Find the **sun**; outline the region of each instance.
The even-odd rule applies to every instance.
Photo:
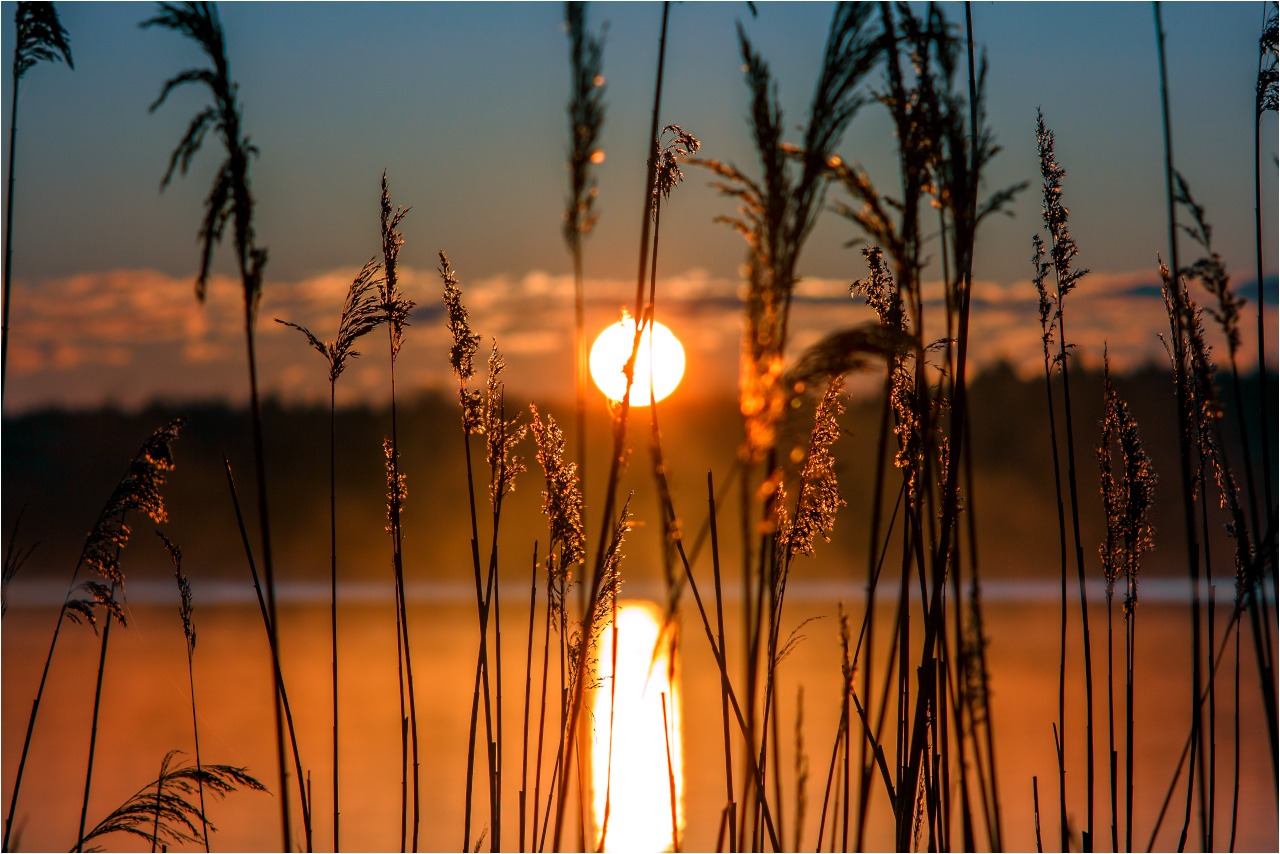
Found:
[[[643,332],[636,361],[631,400],[632,406],[647,406],[650,401],[650,377],[652,377],[654,400],[662,400],[674,391],[682,379],[685,368],[685,355],[683,347],[668,327],[654,320]],[[610,400],[621,401],[626,392],[626,379],[623,370],[632,350],[635,337],[636,323],[625,311],[621,320],[605,329],[595,340],[589,356],[589,369],[595,383]]]

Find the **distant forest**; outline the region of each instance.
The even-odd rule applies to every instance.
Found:
[[[153,405],[143,410],[41,411],[3,419],[3,545],[35,549],[16,580],[68,580],[87,533],[133,454],[151,432],[176,414],[187,417],[166,491],[171,520],[161,528],[184,550],[186,571],[194,578],[249,579],[221,458],[230,459],[254,540],[252,457],[248,411],[216,404]],[[1043,377],[1021,381],[1007,364],[989,367],[970,382],[974,483],[964,489],[965,506],[973,511],[982,573],[994,578],[1058,578],[1056,515]],[[400,441],[409,491],[404,517],[407,579],[468,582],[470,576],[465,463],[455,397],[429,393],[400,407]],[[269,401],[264,412],[277,565],[284,580],[321,580],[328,572],[328,412],[326,407],[285,407]],[[351,580],[390,577],[382,440],[391,420],[386,410],[358,406],[337,411],[340,576]],[[667,464],[686,540],[695,538],[707,520],[706,475],[709,467],[719,487],[730,476],[741,431],[735,402],[684,404],[677,397],[657,407]],[[834,449],[843,500],[830,546],[823,543],[802,571],[811,577],[865,581],[868,556],[865,524],[850,521],[868,516],[883,404],[878,394],[852,400],[841,422],[846,432]],[[1159,477],[1153,514],[1156,548],[1143,570],[1152,574],[1183,574],[1176,414],[1169,370],[1153,367],[1117,378],[1119,394],[1130,403]],[[624,490],[633,492],[631,507],[639,526],[627,540],[623,578],[659,580],[661,547],[649,449],[649,410],[635,409],[627,439],[631,450]],[[1073,369],[1087,566],[1100,574],[1096,548],[1104,533],[1095,450],[1103,414],[1102,373]],[[540,511],[544,485],[531,438],[520,451],[530,469],[520,476],[503,518],[503,577],[527,580],[534,540],[546,541],[546,522]],[[600,493],[608,462],[608,418],[603,405],[596,405],[587,468],[588,532],[599,530],[592,508]],[[135,536],[121,563],[130,578],[165,578],[171,567],[157,539]],[[720,527],[738,530],[737,487],[722,494]],[[1220,537],[1211,564],[1217,577],[1233,573],[1227,537]],[[803,405],[790,426],[795,446],[806,442],[813,407]],[[539,408],[571,428],[573,404],[537,401]],[[1259,378],[1256,373],[1241,378],[1245,407],[1256,412]],[[722,541],[722,558],[736,572],[736,536]],[[518,414],[519,389],[507,389],[508,417]],[[1240,447],[1227,448],[1237,472],[1244,472]],[[1230,378],[1223,376],[1223,398],[1231,418]],[[482,446],[477,446],[475,464],[484,470]]]

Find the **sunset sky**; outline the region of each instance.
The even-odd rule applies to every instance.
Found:
[[[496,339],[507,355],[509,388],[534,396],[571,392],[572,267],[559,230],[567,191],[568,47],[560,3],[233,3],[219,7],[248,132],[261,153],[251,166],[259,242],[271,251],[259,324],[264,390],[289,401],[323,400],[328,390],[323,366],[298,335],[272,322],[278,316],[332,336],[346,286],[363,263],[378,252],[378,182],[385,168],[395,203],[413,207],[404,222],[403,285],[418,305],[397,370],[409,389],[448,382],[447,344],[435,271],[437,249],[449,253],[477,332]],[[147,112],[166,78],[205,61],[193,44],[166,30],[138,28],[156,7],[132,3],[59,3],[76,68],[42,62],[23,78],[19,100],[12,332],[4,409],[8,415],[47,405],[139,405],[149,400],[245,399],[239,286],[223,274],[201,307],[193,293],[202,202],[221,154],[210,139],[188,175],[159,192],[169,153],[204,100],[203,91],[178,91],[154,115]],[[987,191],[1030,180],[1012,213],[979,233],[974,338],[977,358],[1039,364],[1038,328],[1030,260],[1040,207],[1034,128],[1037,106],[1055,132],[1080,265],[1093,270],[1070,299],[1080,356],[1098,363],[1104,338],[1125,368],[1162,357],[1157,332],[1166,327],[1155,274],[1156,256],[1167,254],[1158,78],[1150,3],[974,3],[974,35],[989,63],[988,114],[1002,152],[987,177]],[[1253,312],[1253,98],[1264,5],[1252,3],[1166,3],[1175,160],[1214,226],[1214,241]],[[661,122],[679,124],[703,140],[702,154],[759,173],[746,130],[747,95],[734,27],[738,20],[774,70],[786,119],[794,129],[804,121],[833,6],[827,3],[746,3],[673,4]],[[591,4],[590,28],[606,24],[604,164],[598,169],[600,224],[585,244],[591,326],[602,329],[634,294],[640,203],[661,9],[656,2]],[[686,394],[732,393],[737,356],[739,236],[712,219],[734,209],[691,167],[664,214],[657,311],[690,353]],[[801,347],[834,326],[870,319],[869,309],[848,300],[848,282],[865,274],[853,226],[831,214],[818,227],[802,260],[793,342]],[[897,194],[892,134],[883,109],[869,104],[854,120],[839,151],[846,161],[863,164],[885,193]],[[381,401],[385,394],[385,345],[378,341],[339,381],[340,399]],[[1275,113],[1267,115],[1263,151],[1269,300],[1274,311],[1277,219]],[[11,65],[15,3],[2,3],[4,68]],[[8,140],[11,83],[6,72],[3,132]],[[946,14],[963,25],[963,5],[947,4]],[[215,269],[230,272],[230,252],[224,247]]]

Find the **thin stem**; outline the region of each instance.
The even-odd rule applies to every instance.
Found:
[[[108,615],[101,637],[99,661],[95,689],[84,793],[76,846],[75,851],[83,851],[87,816],[96,746],[106,659],[112,620]],[[110,597],[114,599],[117,587],[113,581]]]
[[[250,390],[250,401],[260,528],[263,552],[263,575],[266,587],[265,600],[268,619],[267,626],[273,648],[278,644],[274,567],[272,558],[266,478],[265,453],[257,378],[254,326],[255,314],[252,304],[246,295],[244,307],[244,319]],[[281,816],[284,836],[283,848],[286,852],[291,850],[287,760],[280,697],[273,699],[275,723],[277,768],[281,782],[280,791]],[[273,694],[278,692],[277,686],[284,684],[277,660],[273,683]],[[310,826],[305,831],[310,851]]]
[[[738,851],[738,838],[736,830],[736,808],[733,789],[733,766],[728,707],[729,685],[727,671],[720,673],[722,726],[724,743],[727,823],[729,850]],[[716,504],[711,470],[707,472],[708,503],[717,627],[717,638],[719,649],[725,649],[723,599],[722,594]]]
[[[339,815],[339,676],[338,653],[338,615],[336,489],[336,425],[335,404],[336,384],[331,378],[330,413],[330,507],[331,539],[331,600],[330,604],[331,632],[332,738],[333,843],[335,854],[340,851]]]
[[[8,178],[6,195],[3,282],[2,324],[0,324],[0,401],[2,401],[7,365],[7,351],[9,340],[9,321],[12,284],[11,278],[13,245],[13,219],[18,95],[19,91],[19,77],[15,76],[13,82],[13,94],[11,106],[11,122],[9,144]],[[6,832],[5,849],[8,850],[8,838]]]
[[[237,523],[267,636],[276,682],[276,707],[283,712],[284,721],[292,747],[295,769],[300,782],[304,779],[293,719],[281,668],[277,639],[270,616],[270,609],[261,585],[233,478],[229,460],[224,456],[224,467],[227,477]],[[299,794],[302,808],[306,849],[312,851],[310,806],[307,787],[299,784]]]
[[[188,644],[188,664],[189,686],[191,701],[194,745],[196,766],[197,772],[200,776],[198,787],[202,832],[202,840],[207,854],[210,850],[203,783],[203,770],[200,747],[195,688],[193,670],[193,648]]]
[[[1192,760],[1188,775],[1188,811],[1190,807],[1192,789],[1196,782],[1196,758],[1203,748],[1200,721],[1201,652],[1199,548],[1197,542],[1194,506],[1194,480],[1191,444],[1190,369],[1183,339],[1185,318],[1179,305],[1173,311],[1173,338],[1175,379],[1179,400],[1179,450],[1183,489],[1184,524],[1188,558],[1188,571],[1191,588],[1190,614],[1192,631],[1191,740]],[[1159,69],[1164,149],[1167,221],[1171,276],[1170,289],[1180,303],[1178,281],[1180,267],[1178,261],[1171,123],[1165,53],[1165,39],[1159,3],[1153,3]]]

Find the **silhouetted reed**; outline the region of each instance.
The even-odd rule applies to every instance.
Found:
[[[235,485],[232,468],[228,459],[224,454],[223,463],[237,525],[267,638],[276,684],[276,691],[294,762],[294,767],[299,780],[308,779],[304,774],[298,744],[297,735],[282,669],[278,641],[278,634],[274,631],[268,603],[261,583]],[[299,789],[306,849],[312,851],[312,827],[310,805],[310,786],[300,784]],[[292,840],[286,838],[286,849]]]
[[[324,342],[303,326],[276,318],[277,322],[300,331],[309,343],[327,362],[330,388],[329,453],[331,583],[330,598],[333,743],[332,748],[333,775],[333,843],[335,851],[340,850],[339,767],[339,741],[338,704],[339,688],[338,665],[336,471],[336,381],[345,369],[347,360],[360,354],[353,348],[357,340],[370,332],[386,319],[377,298],[375,277],[381,266],[372,259],[361,268],[349,287],[340,316],[336,337],[332,342]]]
[[[126,520],[130,512],[141,512],[159,524],[167,520],[167,513],[161,492],[167,474],[174,466],[171,446],[184,423],[179,417],[154,432],[137,453],[100,513],[86,540],[72,573],[67,594],[57,619],[28,722],[6,817],[4,850],[10,850],[10,835],[33,732],[48,678],[50,667],[64,618],[76,622],[87,622],[98,632],[94,608],[101,608],[109,625],[113,618],[123,625],[126,617],[116,597],[117,588],[123,588],[124,575],[120,565],[121,552],[128,544],[131,532]],[[78,586],[76,582],[82,567],[93,571],[110,584],[90,581]],[[84,840],[84,822],[83,815],[77,845]],[[79,591],[86,593],[89,598],[74,598]],[[88,776],[91,780],[92,754],[91,747]],[[96,708],[93,726],[96,732]],[[101,651],[105,657],[105,640]]]
[[[1153,531],[1148,518],[1153,501],[1156,476],[1138,433],[1138,426],[1125,401],[1120,398],[1112,382],[1109,362],[1104,353],[1104,417],[1101,440],[1097,450],[1101,475],[1100,488],[1106,520],[1106,538],[1099,550],[1105,579],[1108,617],[1108,716],[1113,850],[1119,850],[1117,797],[1117,754],[1114,729],[1112,662],[1112,597],[1117,580],[1124,578],[1123,614],[1126,628],[1125,647],[1125,850],[1132,851],[1133,809],[1134,665],[1136,645],[1136,615],[1138,600],[1138,577],[1142,554],[1153,547]],[[1118,447],[1118,460],[1113,454]]]
[[[82,837],[81,844],[115,833],[128,833],[150,843],[152,851],[186,843],[198,843],[196,821],[205,829],[211,827],[203,806],[203,792],[205,788],[220,797],[237,790],[266,791],[265,787],[243,768],[225,765],[207,765],[201,768],[186,766],[171,767],[171,761],[180,751],[172,750],[163,757],[158,778],[135,793]],[[193,804],[189,798],[197,792],[201,792],[200,807]]]
[[[167,80],[150,109],[154,113],[173,91],[193,83],[207,89],[212,102],[195,115],[171,157],[160,187],[165,189],[176,172],[185,175],[210,131],[219,139],[227,155],[215,172],[214,183],[204,203],[205,213],[200,232],[202,255],[195,288],[198,301],[204,302],[215,246],[221,242],[228,222],[232,227],[236,265],[241,278],[259,520],[270,632],[278,631],[263,430],[259,397],[255,331],[257,312],[261,299],[267,250],[257,244],[253,220],[254,203],[249,184],[249,160],[258,153],[243,130],[237,85],[231,79],[223,29],[216,8],[205,2],[159,3],[159,13],[141,23],[142,28],[158,27],[176,32],[197,44],[211,65],[188,69]],[[283,846],[289,848],[290,827],[287,771],[280,701],[274,700]],[[272,683],[283,683],[278,673]]]
[[[410,795],[409,776],[412,767],[412,840],[410,850],[417,851],[420,822],[419,753],[419,735],[404,584],[401,514],[405,493],[405,477],[400,471],[396,408],[396,361],[403,343],[403,337],[414,302],[405,297],[398,287],[398,257],[404,240],[397,228],[409,209],[392,206],[387,177],[384,171],[381,180],[380,224],[383,259],[383,278],[377,283],[378,305],[388,330],[390,382],[391,436],[384,441],[387,481],[387,531],[391,538],[393,567],[396,591],[398,668],[400,675],[400,695],[402,731],[402,852],[409,840],[408,817]]]
[[[174,568],[174,573],[180,596],[179,616],[182,622],[187,654],[187,667],[192,716],[193,734],[197,790],[201,824],[201,837],[206,853],[210,851],[208,822],[205,816],[206,808],[204,795],[203,766],[201,759],[197,706],[195,689],[193,660],[196,641],[196,634],[193,616],[193,602],[189,580],[182,570],[182,550],[170,541],[161,531],[157,530],[157,534],[169,555]],[[153,834],[158,835],[160,816],[160,786],[157,784],[157,816]]]
[[[1069,231],[1068,210],[1062,200],[1062,179],[1066,173],[1056,160],[1053,133],[1046,126],[1042,114],[1038,113],[1036,132],[1043,186],[1043,220],[1050,239],[1047,263],[1036,260],[1037,287],[1041,293],[1042,325],[1045,299],[1043,277],[1052,272],[1054,289],[1049,295],[1053,311],[1049,326],[1056,326],[1058,351],[1052,359],[1061,379],[1066,472],[1065,477],[1069,500],[1072,536],[1078,580],[1085,685],[1086,777],[1087,841],[1081,843],[1087,852],[1096,841],[1094,826],[1094,788],[1095,772],[1093,718],[1093,691],[1091,639],[1085,581],[1083,547],[1080,531],[1080,511],[1075,456],[1074,425],[1070,392],[1069,345],[1065,331],[1064,299],[1089,270],[1073,268],[1073,261],[1079,250]],[[1064,850],[1068,844],[1064,762],[1060,766],[1060,823]],[[1058,733],[1060,755],[1066,754],[1066,718],[1060,713]],[[1057,442],[1054,438],[1055,478],[1059,478]],[[1060,675],[1060,704],[1064,690]],[[1060,553],[1066,553],[1065,540]]]
[[[578,465],[586,465],[586,401],[588,377],[588,347],[585,326],[585,296],[583,243],[594,227],[599,215],[594,205],[599,191],[591,166],[603,162],[605,154],[598,146],[605,115],[603,99],[605,87],[602,64],[604,29],[597,38],[586,31],[586,2],[565,2],[565,17],[570,46],[571,95],[568,107],[570,139],[569,163],[570,193],[565,213],[563,233],[572,258],[574,279],[576,432]]]
[[[1254,141],[1253,163],[1254,177],[1255,275],[1257,285],[1257,366],[1262,381],[1257,413],[1260,426],[1266,518],[1273,521],[1276,517],[1273,489],[1273,474],[1271,449],[1274,444],[1272,418],[1275,407],[1274,398],[1268,400],[1267,359],[1263,263],[1264,245],[1262,219],[1262,136],[1265,113],[1280,111],[1280,72],[1276,66],[1280,57],[1280,5],[1272,1],[1269,12],[1264,4],[1264,18],[1260,38],[1253,133]],[[1276,541],[1274,535],[1269,542],[1273,570],[1271,579],[1272,593],[1276,593]],[[1260,529],[1257,533],[1261,539],[1263,533]]]
[[[64,61],[70,69],[74,68],[66,30],[62,27],[52,2],[20,2],[16,5],[15,22],[14,59],[12,69],[13,88],[12,92],[5,222],[2,321],[0,325],[0,399],[2,399],[7,365],[7,352],[9,340],[9,320],[12,284],[11,276],[12,266],[14,189],[19,83],[28,70],[40,61]]]

